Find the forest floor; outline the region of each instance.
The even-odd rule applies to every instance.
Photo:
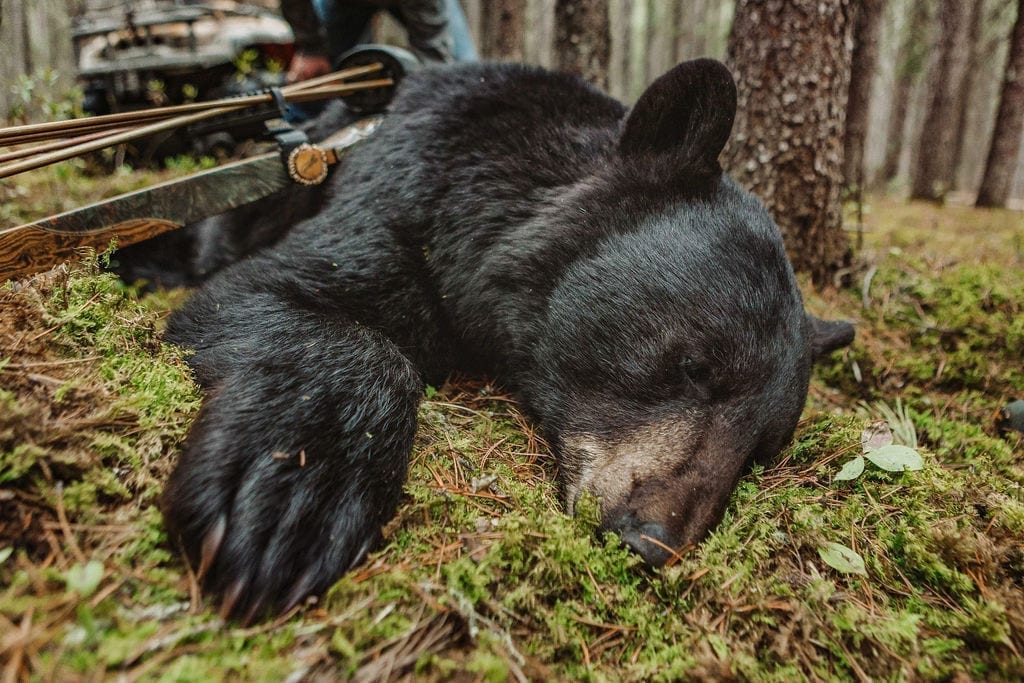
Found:
[[[386,529],[386,544],[321,599],[275,621],[248,628],[223,623],[199,598],[196,580],[162,530],[157,497],[201,399],[178,350],[160,342],[161,323],[185,292],[141,296],[85,262],[0,287],[0,667],[4,681],[149,680],[550,680],[1022,680],[1024,674],[1024,435],[997,427],[999,409],[1024,393],[1024,214],[916,204],[871,197],[852,287],[806,296],[813,313],[856,321],[858,339],[818,369],[796,438],[775,464],[744,476],[717,531],[660,571],[648,571],[612,537],[596,535],[594,509],[568,519],[557,504],[553,460],[540,436],[499,387],[466,378],[427,391],[401,511]],[[69,164],[26,175],[0,190],[0,227],[85,202],[113,189],[152,182],[160,173],[90,181]],[[878,466],[913,462],[916,452],[923,467],[894,473]],[[885,422],[900,449],[880,448],[886,440]]]

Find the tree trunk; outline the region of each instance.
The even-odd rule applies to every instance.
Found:
[[[910,14],[903,32],[903,38],[897,55],[896,78],[892,98],[887,136],[885,157],[878,179],[881,184],[888,184],[897,177],[904,143],[904,132],[915,82],[925,67],[928,49],[927,31],[929,27],[929,13],[928,0],[911,0]]]
[[[614,97],[621,100],[630,99],[631,30],[632,0],[609,0],[610,32],[611,45],[610,50],[609,85],[609,93]]]
[[[4,82],[0,88],[0,124],[4,123],[4,116],[20,104],[11,87],[18,75],[37,76],[36,70],[46,66],[56,72],[59,81],[48,94],[57,97],[72,85],[75,60],[73,49],[70,7],[64,0],[38,0],[34,2],[0,2],[0,73]],[[22,113],[36,120],[41,113],[46,116],[45,112],[28,111],[36,108],[30,107]]]
[[[555,7],[555,64],[558,69],[579,75],[589,82],[603,89],[607,89],[610,52],[610,35],[607,0],[557,0]]]
[[[481,37],[480,42],[481,54],[485,59],[503,61],[522,61],[524,52],[524,19],[526,12],[526,0],[487,0],[481,3]]]
[[[675,4],[674,0],[649,0],[648,27],[647,71],[651,81],[664,73],[675,64],[675,35],[677,30]]]
[[[861,190],[864,186],[864,149],[868,125],[871,94],[878,56],[878,41],[885,0],[863,0],[857,4],[856,13],[857,17],[854,29],[854,46],[851,63],[850,85],[846,118],[846,127],[844,141],[844,179],[847,186]]]
[[[763,200],[781,229],[794,269],[810,273],[817,284],[824,284],[851,260],[848,240],[843,230],[840,197],[842,187],[843,121],[836,113],[845,111],[849,89],[852,34],[852,2],[848,0],[791,0],[787,1],[739,0],[729,41],[729,63],[738,81],[738,109],[732,140],[725,150],[724,162],[737,180]]]
[[[632,0],[632,13],[630,17],[630,60],[628,100],[635,100],[641,94],[648,83],[652,80],[647,72],[647,61],[646,56],[648,48],[649,36],[647,28],[648,24],[649,5],[648,0]]]
[[[976,139],[972,140],[967,134],[967,125],[969,110],[974,101],[975,87],[979,79],[981,60],[987,55],[983,53],[982,28],[986,0],[969,0],[972,5],[968,33],[968,59],[960,85],[957,90],[956,107],[956,121],[954,128],[956,135],[952,165],[952,187],[960,187],[961,168],[963,164],[965,148],[969,145],[979,143]]]
[[[694,8],[694,2],[683,2],[679,0],[675,0],[671,5],[670,23],[672,28],[672,44],[670,50],[670,61],[674,65],[686,59],[686,53],[691,49],[695,40],[694,25],[691,15]]]
[[[929,77],[930,98],[921,134],[916,167],[913,177],[911,199],[942,201],[952,184],[952,165],[956,144],[956,92],[961,84],[968,57],[967,33],[970,21],[971,3],[960,0],[941,0],[939,13],[939,56]]]
[[[676,63],[689,59],[708,56],[709,31],[710,31],[708,0],[690,0],[676,4],[679,10],[676,26],[678,33],[675,54]]]
[[[527,0],[525,17],[523,23],[529,29],[524,32],[524,54],[523,61],[528,64],[535,64],[551,69],[553,62],[552,53],[554,30],[554,0]]]
[[[1005,207],[1010,192],[1024,129],[1024,0],[1018,0],[1017,17],[1011,34],[1009,54],[996,122],[985,170],[976,205],[980,207]]]

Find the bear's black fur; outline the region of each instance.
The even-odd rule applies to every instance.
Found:
[[[251,618],[265,611],[286,609],[308,594],[321,592],[372,548],[399,501],[423,382],[437,383],[454,370],[489,374],[512,390],[543,428],[555,450],[567,508],[586,490],[601,499],[602,522],[653,564],[663,563],[671,549],[698,540],[717,522],[738,477],[754,457],[772,457],[789,441],[803,406],[813,357],[851,341],[852,327],[807,317],[777,229],[759,203],[722,174],[716,159],[728,136],[735,110],[735,86],[723,65],[700,59],[679,65],[652,85],[631,111],[573,77],[514,65],[470,65],[429,70],[408,77],[379,132],[352,152],[329,182],[320,213],[294,226],[280,242],[217,273],[170,321],[166,337],[196,352],[189,360],[208,396],[165,494],[165,521],[200,567],[206,589],[223,596],[223,614]]]

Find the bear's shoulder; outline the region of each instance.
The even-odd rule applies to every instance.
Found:
[[[549,124],[553,121],[568,122],[574,121],[587,122],[588,126],[616,125],[626,113],[626,107],[578,77],[520,64],[481,63],[430,67],[409,75],[403,84],[391,109],[392,113],[413,116],[441,117],[459,123],[480,123],[490,119],[515,119],[518,125],[524,128]]]

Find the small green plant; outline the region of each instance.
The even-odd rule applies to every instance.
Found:
[[[834,481],[850,481],[858,478],[865,470],[865,461],[869,461],[879,468],[891,472],[898,472],[922,469],[924,464],[920,454],[910,446],[894,443],[894,433],[888,422],[878,421],[868,426],[862,434],[862,442],[863,454],[857,456],[844,464],[840,471],[834,477]],[[916,433],[905,412],[906,422],[900,428],[904,438],[910,439],[916,445]],[[905,424],[910,423],[909,432]],[[897,410],[902,408],[897,402]],[[894,417],[896,413],[889,411]]]
[[[258,50],[251,48],[243,50],[237,57],[231,60],[236,70],[235,77],[237,81],[241,82],[252,76],[255,71],[260,56]]]
[[[175,156],[166,158],[164,163],[166,170],[182,173],[191,173],[212,168],[217,165],[217,160],[213,157],[205,155],[199,156],[185,154]]]
[[[67,79],[54,69],[48,67],[39,69],[31,74],[18,74],[9,88],[14,100],[6,113],[6,118],[9,125],[24,124],[36,121],[47,121],[62,120],[83,116],[82,105],[84,96],[80,88],[68,85]]]
[[[265,67],[270,74],[280,74],[284,73],[286,64],[276,59],[271,58],[266,60]]]
[[[88,598],[95,593],[103,577],[104,569],[104,564],[96,560],[92,560],[84,564],[75,564],[64,573],[64,579],[68,589],[75,592],[82,598]]]
[[[166,105],[169,101],[166,91],[166,85],[162,80],[156,79],[152,79],[146,82],[146,100],[154,106],[161,106]]]

